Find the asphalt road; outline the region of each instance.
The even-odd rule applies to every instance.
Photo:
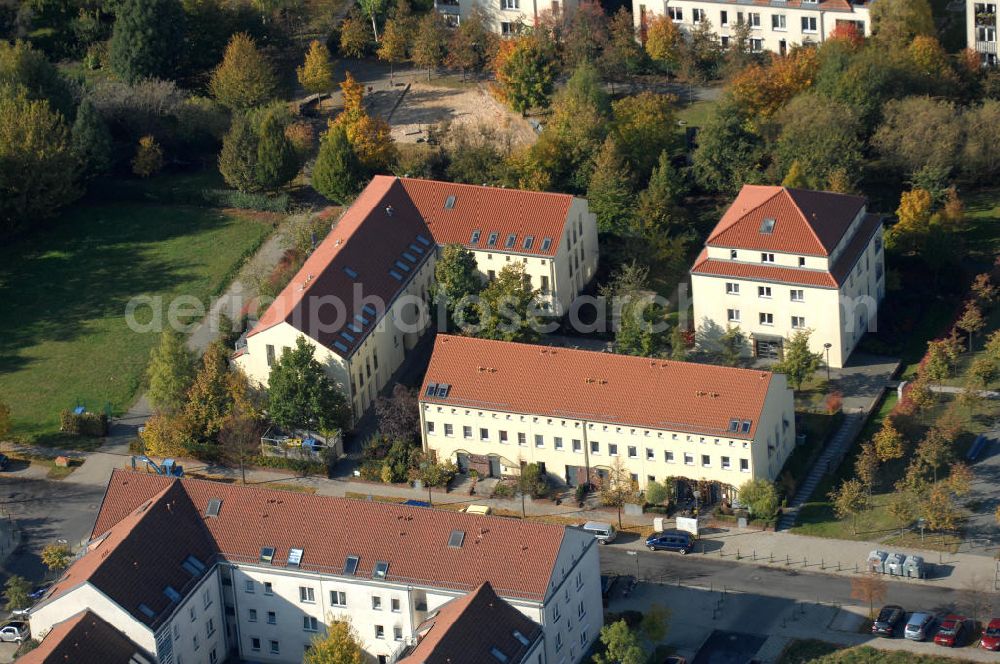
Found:
[[[814,572],[806,572],[755,566],[737,562],[700,558],[696,554],[680,555],[675,553],[638,551],[636,556],[628,555],[625,549],[609,546],[600,548],[601,567],[602,573],[635,576],[637,558],[640,578],[645,581],[693,586],[759,595],[762,601],[775,598],[846,605],[862,605],[861,601],[851,598],[851,587],[849,578]],[[955,610],[971,612],[973,602],[972,593],[928,585],[887,580],[887,596],[883,604],[899,604],[909,611],[919,610],[940,613]]]
[[[64,538],[71,547],[90,534],[106,487],[94,487],[57,481],[18,479],[14,480],[0,478],[0,513],[5,518],[14,518],[21,531],[21,545],[6,561],[0,562],[0,582],[5,581],[8,576],[16,574],[37,582],[43,579],[47,571],[40,558],[41,550],[47,545]]]

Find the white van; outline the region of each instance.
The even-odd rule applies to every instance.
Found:
[[[611,524],[600,522],[592,522],[587,522],[582,526],[583,530],[594,535],[600,544],[606,544],[614,541],[618,533]]]

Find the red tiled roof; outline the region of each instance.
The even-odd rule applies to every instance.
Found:
[[[770,372],[488,340],[438,334],[421,393],[420,402],[556,417],[585,419],[598,422],[703,433],[752,439],[772,377]],[[751,420],[751,430],[745,434],[727,433],[731,419]],[[445,398],[426,396],[428,382],[451,385]]]
[[[417,630],[420,640],[417,646],[400,660],[400,664],[456,664],[460,662],[499,662],[491,651],[494,647],[505,655],[509,664],[518,664],[541,633],[541,627],[497,595],[488,582],[464,596],[453,599],[439,609],[436,614],[425,620]],[[515,635],[515,631],[527,641],[527,646]]]
[[[745,185],[705,242],[709,246],[827,256],[834,250],[866,202],[862,197],[827,192],[811,191],[772,186]],[[761,233],[761,224],[766,219],[775,219],[773,233]]]
[[[185,512],[185,520],[203,524],[215,552],[232,562],[257,563],[262,546],[275,546],[275,565],[283,566],[291,548],[304,548],[301,568],[331,574],[341,574],[348,555],[360,556],[357,576],[371,578],[376,561],[389,562],[388,579],[436,586],[468,592],[488,580],[503,596],[543,600],[564,535],[564,527],[491,516],[482,516],[371,501],[362,501],[189,479],[175,479],[118,469],[113,473],[94,530],[95,535],[120,528],[114,521],[164,490],[165,485],[183,496],[194,508]],[[223,500],[218,517],[203,516],[210,498]],[[452,530],[465,531],[464,545],[459,548],[447,546]],[[160,552],[153,546],[139,553],[151,564],[160,559]],[[162,587],[147,591],[162,596]],[[69,570],[86,561],[90,553]]]
[[[18,664],[130,664],[132,656],[138,653],[151,661],[153,660],[120,631],[89,610],[85,610],[54,626],[37,647],[17,660]]]
[[[439,244],[461,244],[471,248],[549,256],[556,254],[573,198],[569,195],[405,178],[400,181]],[[530,234],[534,239],[531,251],[523,248],[524,238]],[[496,246],[487,247],[488,236],[494,232],[498,234]],[[472,233],[477,230],[481,232],[480,240],[476,245],[470,244]],[[552,240],[550,248],[542,252],[541,246],[545,237]],[[515,242],[512,248],[506,249],[507,237],[515,234]],[[449,196],[454,196],[454,206],[450,209],[444,208]]]
[[[385,313],[377,310],[377,316],[362,313],[361,297],[376,296],[387,306],[405,286],[410,274],[427,259],[434,247],[429,231],[397,178],[377,175],[335,224],[331,231],[268,309],[248,337],[285,321],[342,357],[347,357]],[[368,321],[361,334],[346,328],[350,325],[362,325],[353,318],[362,314]],[[397,260],[410,267],[410,273],[394,266]],[[404,277],[402,282],[390,275],[390,269]],[[415,264],[404,257],[404,252],[416,259]],[[354,292],[356,284],[361,287],[359,295]],[[351,270],[358,276],[352,277],[345,270]],[[345,331],[352,339],[342,336]],[[340,311],[337,302],[344,304]],[[411,250],[411,245],[422,251]],[[423,237],[426,245],[417,239]]]
[[[873,234],[882,223],[882,217],[876,214],[868,214],[834,264],[832,271],[799,268],[708,258],[706,249],[702,251],[696,260],[690,273],[711,276],[730,277],[767,282],[835,289],[842,285],[852,270],[862,252],[867,248]]]

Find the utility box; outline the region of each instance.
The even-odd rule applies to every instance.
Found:
[[[886,571],[890,574],[896,576],[904,576],[904,564],[905,558],[904,554],[896,553],[890,553],[886,562]]]
[[[662,532],[664,529],[664,517],[655,517],[654,520],[653,527],[654,531],[658,532]]]
[[[872,550],[868,557],[868,571],[875,573],[885,573],[886,571],[885,565],[888,554],[887,552],[879,550]]]
[[[905,560],[903,564],[903,574],[909,578],[925,578],[926,574],[926,571],[923,558],[920,556],[910,555]]]

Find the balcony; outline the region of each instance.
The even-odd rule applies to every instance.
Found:
[[[993,41],[975,41],[975,50],[980,53],[993,54],[997,54],[997,42]]]
[[[460,10],[459,0],[435,0],[434,5],[435,9],[444,13],[453,14],[458,14]]]

